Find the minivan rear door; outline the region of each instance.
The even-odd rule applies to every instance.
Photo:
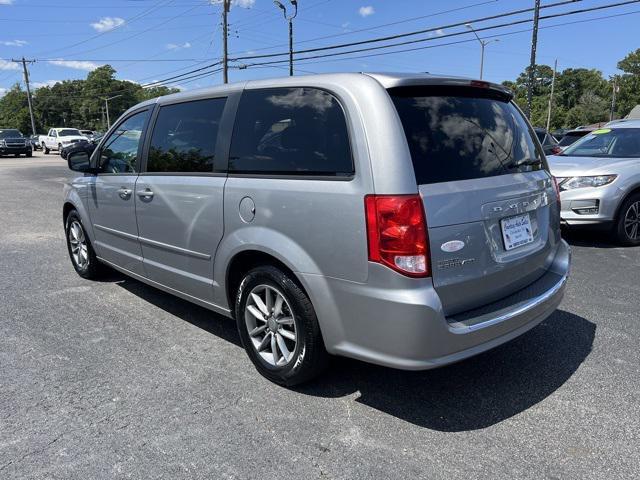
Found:
[[[411,155],[418,186],[425,207],[431,252],[433,282],[448,316],[487,304],[514,293],[542,276],[548,264],[555,238],[550,229],[550,218],[554,192],[544,156],[534,138],[535,134],[520,111],[503,91],[483,87],[433,85],[417,87],[397,87],[389,90],[403,125]]]

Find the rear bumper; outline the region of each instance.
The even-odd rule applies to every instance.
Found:
[[[331,353],[399,369],[416,370],[430,369],[465,359],[504,343],[528,331],[553,313],[563,298],[570,267],[570,250],[566,242],[561,241],[549,270],[543,277],[530,286],[493,304],[449,318],[445,317],[440,300],[429,279],[421,280],[407,279],[373,263],[368,284],[358,284],[309,275],[304,278],[317,311],[327,350]]]

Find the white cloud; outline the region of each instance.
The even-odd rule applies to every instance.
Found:
[[[0,87],[0,98],[4,96],[6,94],[8,90],[6,88]]]
[[[0,5],[11,5],[13,4],[13,0],[0,0]]]
[[[68,68],[89,71],[91,71],[101,66],[98,64],[93,62],[85,61],[64,60],[60,59],[61,60],[51,60],[47,63],[54,65]]]
[[[175,50],[191,48],[191,43],[187,42],[183,43],[185,44],[178,44],[170,43],[166,45],[166,48],[170,50]]]
[[[50,87],[58,83],[59,83],[63,82],[60,80],[47,80],[43,82],[33,82],[32,84],[35,90],[36,89],[42,87]]]
[[[375,10],[373,6],[361,6],[358,11],[359,15],[363,17],[367,17],[374,14]]]
[[[343,29],[347,29],[350,25],[350,22],[345,22],[341,24],[341,26]]]
[[[1,59],[0,60],[0,70],[20,70],[21,68],[17,63]]]
[[[27,43],[29,42],[22,40],[10,40],[6,41],[0,41],[0,44],[5,46],[9,46],[22,47],[29,44]]]
[[[441,36],[445,34],[445,31],[443,29],[439,29],[437,30],[436,31],[436,35]]]
[[[100,32],[106,32],[114,29],[119,27],[125,23],[125,20],[119,17],[103,17],[97,22],[89,24],[97,31]]]

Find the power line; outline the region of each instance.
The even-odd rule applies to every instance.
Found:
[[[534,8],[526,8],[480,18],[468,20],[451,24],[419,30],[358,41],[295,51],[294,54],[302,54],[337,49],[366,44],[382,42],[427,33],[437,32],[437,31],[466,25],[468,23],[478,23],[519,14],[531,12]],[[288,55],[289,52],[278,53],[244,56],[233,58],[233,60],[246,60],[266,58]],[[577,2],[582,0],[566,0],[547,5],[540,8],[550,8]]]
[[[323,58],[383,49],[412,44],[436,41],[436,40],[465,35],[469,33],[465,31],[441,35],[437,37],[430,37],[389,44],[350,50],[346,51],[315,55],[300,58],[299,60],[303,60]],[[628,0],[628,1],[585,9],[580,9],[562,13],[544,16],[540,16],[540,20],[561,17],[625,5],[639,3],[640,0]],[[483,27],[475,28],[476,32],[480,32],[503,28],[531,22],[531,19],[526,19]],[[274,54],[249,57],[244,58],[267,58],[277,56],[281,56],[284,54]],[[335,47],[328,46],[321,49],[312,49],[307,51],[329,50]],[[282,60],[256,63],[257,64],[282,63]],[[478,23],[478,20],[465,22],[461,25],[468,23]],[[429,29],[430,30],[436,30],[446,28],[444,27],[437,28]],[[241,60],[244,57],[239,57],[233,61]],[[565,4],[571,2],[561,2]],[[293,52],[300,53],[303,51]],[[499,15],[493,17],[501,17]]]
[[[300,59],[297,63],[308,64],[315,64],[340,61],[345,61],[364,58],[368,58],[424,50],[441,47],[459,45],[461,44],[475,42],[476,38],[425,46],[408,48],[387,52],[383,52],[345,57],[328,60],[312,61],[304,61],[312,58]],[[561,23],[539,27],[540,30],[590,22],[635,14],[640,13],[640,9],[634,11],[598,17],[594,18]],[[531,28],[491,35],[483,36],[482,39],[488,39],[502,37],[531,32]],[[287,60],[275,60],[277,61],[264,62],[246,65],[251,68],[266,65],[286,64]],[[325,55],[326,56],[334,56],[339,54]]]
[[[401,20],[383,24],[371,27],[354,30],[350,30],[347,32],[338,33],[333,35],[327,35],[299,41],[295,42],[298,44],[310,43],[329,38],[351,35],[368,31],[375,30],[412,21],[433,17],[468,9],[497,2],[500,0],[487,0],[485,1],[452,9],[436,12],[431,14],[408,18]],[[287,44],[280,44],[254,49],[252,51],[260,51],[269,50],[275,48],[287,46]]]

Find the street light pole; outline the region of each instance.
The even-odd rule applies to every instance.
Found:
[[[294,14],[290,16],[287,15],[287,11],[285,6],[278,0],[274,0],[274,4],[279,8],[283,10],[284,19],[288,21],[289,43],[289,75],[293,77],[293,20],[297,15],[298,11],[298,7],[297,0],[290,0],[290,1],[294,8]]]
[[[499,39],[493,39],[486,41],[481,39],[471,24],[465,24],[466,28],[472,31],[477,39],[481,46],[480,72],[480,78],[482,81],[483,77],[484,62],[485,50],[486,46],[494,42],[499,42]]]
[[[107,122],[107,130],[111,127],[110,123],[109,108],[108,102],[111,100],[123,96],[121,95],[118,95],[110,97],[102,99],[105,101],[105,106]]]

